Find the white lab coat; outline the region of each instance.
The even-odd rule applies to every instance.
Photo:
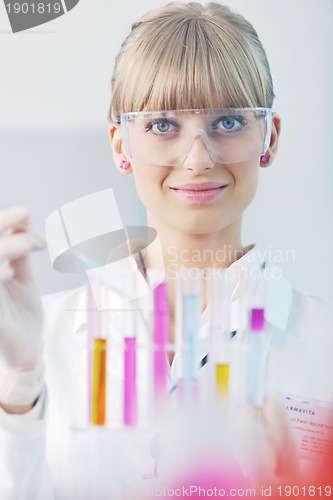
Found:
[[[143,474],[153,471],[153,463],[149,449],[150,429],[127,430],[101,429],[79,430],[83,408],[82,389],[85,385],[82,361],[86,339],[86,291],[84,286],[76,290],[63,292],[45,297],[45,333],[46,390],[33,410],[25,415],[12,416],[0,411],[0,500],[47,500],[53,498],[67,500],[123,498],[130,484],[139,484]],[[266,318],[270,335],[269,360],[266,381],[266,392],[273,395],[279,393],[305,397],[321,401],[333,401],[333,316],[331,303],[308,296],[292,288],[276,269],[266,261],[268,272]],[[116,348],[108,360],[108,419],[120,423],[122,414],[122,352]],[[246,271],[246,284],[241,286],[235,279],[231,298],[232,308],[237,306],[240,293],[251,294],[251,273],[261,267],[263,254],[255,247],[228,268]],[[142,349],[138,356],[139,417],[144,420],[149,391],[149,364],[146,351]],[[208,323],[209,305],[201,318],[200,341],[200,358],[207,354]],[[230,330],[237,330],[236,339],[242,336],[239,315],[231,315]],[[115,347],[122,342],[116,317],[111,332]],[[170,388],[177,380],[177,356],[170,370]],[[144,295],[139,305],[149,317],[150,302]],[[147,332],[142,328],[138,334],[139,342],[143,340]],[[113,301],[115,309],[120,305]]]

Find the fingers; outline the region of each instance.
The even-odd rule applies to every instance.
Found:
[[[31,251],[43,248],[45,243],[37,236],[31,233],[16,233],[0,239],[0,262],[8,260],[11,261],[23,257],[31,252]]]
[[[30,276],[27,266],[28,266],[26,257],[31,251],[41,249],[45,247],[45,243],[43,239],[32,233],[28,232],[29,221],[29,217],[27,209],[23,207],[16,207],[0,211],[0,283],[5,283],[9,281],[15,276],[20,279],[22,274],[26,279]]]
[[[27,258],[31,251],[42,249],[45,245],[42,239],[30,233],[18,233],[6,237],[0,238],[0,283],[5,283],[11,280],[14,276],[21,281],[27,282],[32,280],[32,275],[29,263]]]
[[[12,279],[14,275],[14,270],[10,265],[8,260],[7,259],[1,263],[0,264],[0,283],[4,283]]]
[[[14,207],[7,209],[0,211],[0,234],[7,230],[23,230],[27,229],[29,222],[29,217],[27,209],[24,207]]]

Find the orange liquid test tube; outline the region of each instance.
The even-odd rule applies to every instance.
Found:
[[[97,425],[105,425],[106,417],[106,364],[107,344],[107,340],[102,338],[96,338],[94,341],[93,368],[93,380],[92,403],[92,424]]]

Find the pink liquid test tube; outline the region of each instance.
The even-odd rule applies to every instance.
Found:
[[[153,360],[154,378],[154,391],[156,410],[158,411],[161,405],[165,402],[167,393],[167,372],[168,368],[167,351],[167,346],[169,333],[168,300],[167,287],[166,283],[160,283],[154,290],[154,328],[153,332],[154,352]]]
[[[137,347],[136,338],[134,334],[135,324],[135,311],[128,310],[123,312],[127,317],[125,322],[127,330],[125,333],[124,344],[124,426],[135,426],[137,423],[137,402],[136,379],[136,351]]]

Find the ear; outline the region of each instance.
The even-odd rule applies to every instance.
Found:
[[[281,121],[280,117],[275,111],[272,115],[272,125],[271,138],[269,148],[267,152],[270,156],[269,161],[265,163],[261,162],[260,165],[263,168],[270,166],[273,162],[278,150],[279,134],[280,136],[281,128]]]
[[[126,175],[131,173],[132,171],[129,161],[126,155],[123,150],[123,143],[121,129],[120,124],[112,123],[109,129],[109,138],[113,154],[114,161],[117,167],[118,171]],[[126,168],[123,167],[124,163],[126,166]]]

